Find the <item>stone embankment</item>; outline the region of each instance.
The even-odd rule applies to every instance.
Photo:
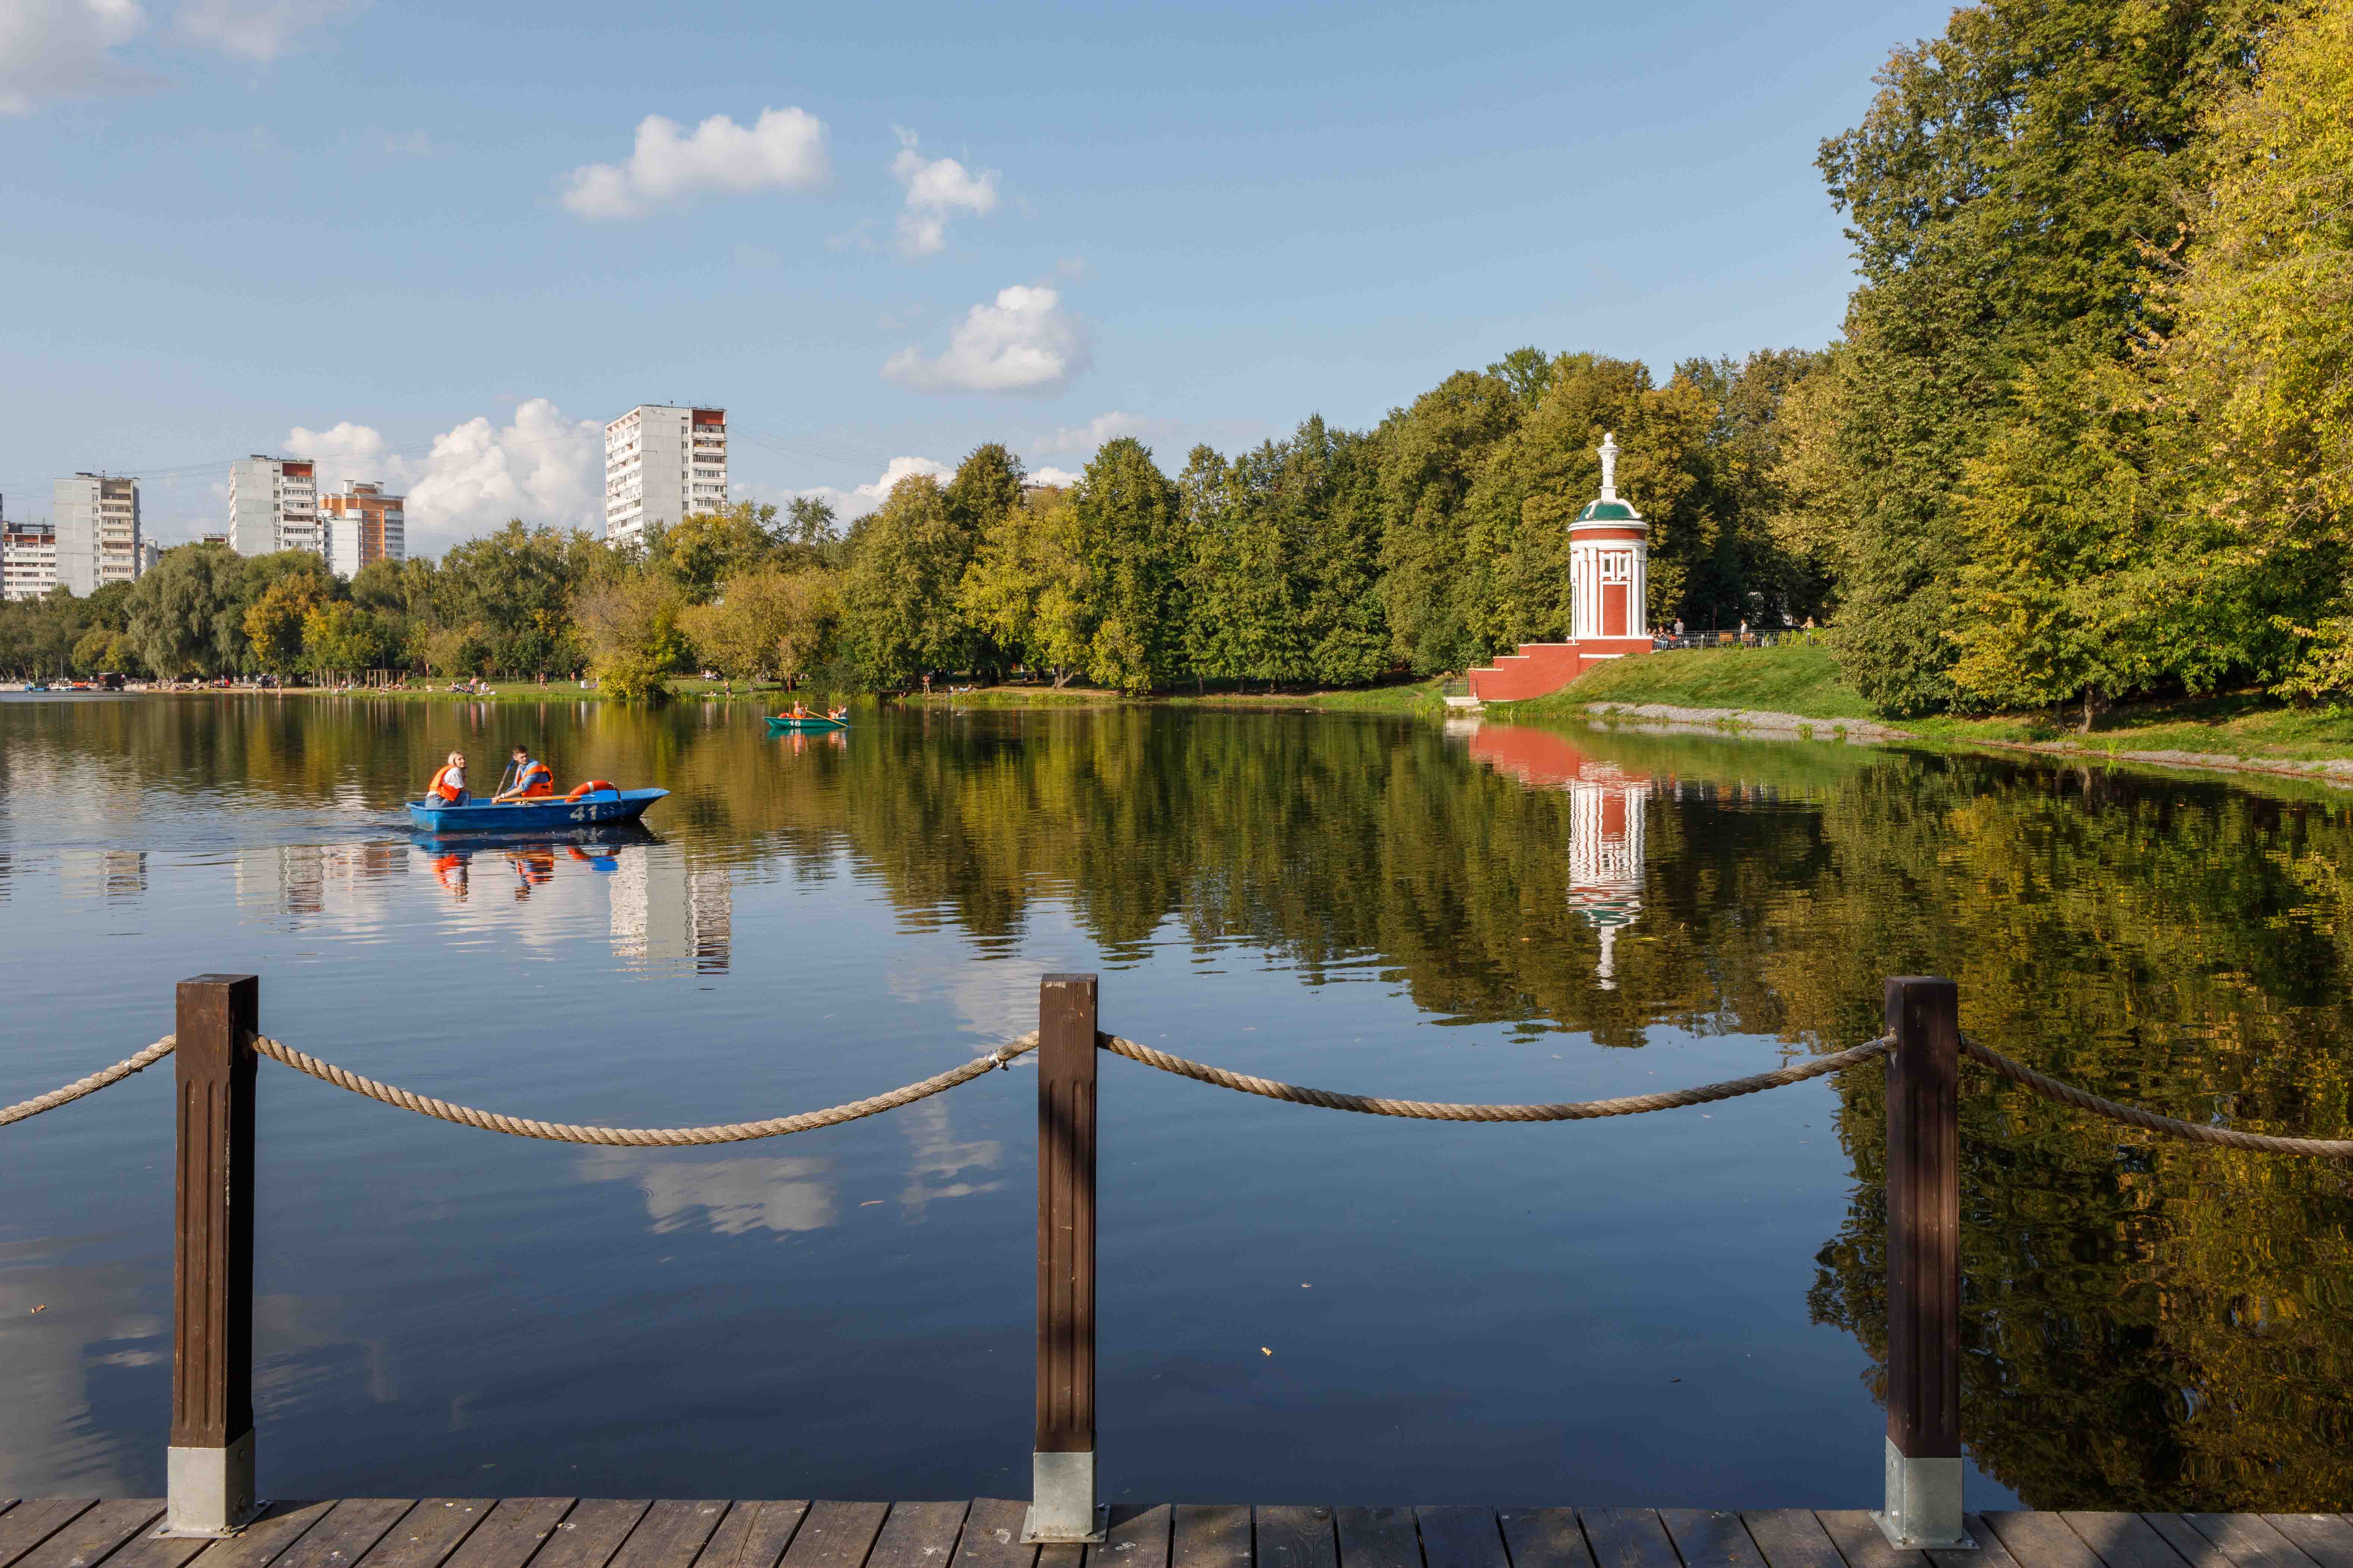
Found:
[[[1924,739],[1914,732],[1869,721],[1820,719],[1766,710],[1685,708],[1670,705],[1598,702],[1586,705],[1589,714],[1616,722],[1633,720],[1643,729],[1667,732],[1721,732],[1732,731],[1768,737],[1837,740],[1863,744]],[[2088,746],[2071,741],[2028,742],[1969,738],[1961,744],[2073,759],[2096,760],[2209,771],[2240,772],[2306,778],[2353,788],[2353,759],[2301,760],[2176,750],[2131,750]]]
[[[1615,720],[1632,720],[1671,730],[1685,731],[1719,731],[1728,729],[1768,734],[1868,743],[1916,738],[1911,732],[1870,721],[1851,719],[1829,720],[1767,710],[1683,707],[1651,703],[1594,702],[1587,705],[1587,710],[1595,716]]]

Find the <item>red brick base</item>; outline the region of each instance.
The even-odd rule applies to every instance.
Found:
[[[1649,652],[1651,645],[1648,637],[1521,645],[1516,654],[1498,657],[1493,666],[1469,671],[1472,693],[1482,702],[1523,700],[1557,691],[1601,662]]]

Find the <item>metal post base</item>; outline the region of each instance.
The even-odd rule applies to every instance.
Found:
[[[1960,1458],[1910,1458],[1902,1454],[1891,1437],[1885,1443],[1885,1508],[1871,1514],[1891,1544],[1901,1549],[1972,1550],[1978,1546],[1965,1527],[1962,1504],[1963,1462]]]
[[[1033,1501],[1025,1517],[1021,1543],[1101,1543],[1106,1539],[1108,1507],[1095,1502],[1095,1454],[1092,1451],[1037,1452],[1033,1454]]]
[[[167,1450],[167,1509],[164,1521],[153,1533],[160,1538],[221,1538],[236,1534],[259,1512],[254,1484],[255,1434],[250,1430],[223,1447],[171,1447]]]

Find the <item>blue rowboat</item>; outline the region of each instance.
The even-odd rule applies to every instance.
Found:
[[[837,730],[849,728],[846,721],[819,715],[812,715],[805,717],[772,716],[766,720],[772,732]]]
[[[442,805],[428,797],[406,802],[414,826],[434,835],[525,832],[638,821],[650,805],[667,795],[668,790],[651,788],[636,790],[598,790],[575,800],[555,796],[504,803],[473,802],[461,805]]]

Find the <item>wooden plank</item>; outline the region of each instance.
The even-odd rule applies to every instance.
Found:
[[[1930,1568],[1923,1551],[1896,1548],[1890,1543],[1871,1513],[1863,1510],[1816,1510],[1816,1518],[1851,1568]]]
[[[1113,1504],[1108,1510],[1105,1542],[1088,1547],[1088,1568],[1169,1568],[1174,1510],[1168,1505]]]
[[[1248,1506],[1179,1504],[1173,1509],[1171,1568],[1250,1568],[1253,1555],[1252,1521]]]
[[[438,1568],[490,1513],[494,1499],[429,1499],[417,1501],[360,1561],[364,1568]]]
[[[199,1537],[161,1538],[147,1531],[125,1544],[105,1560],[104,1568],[184,1568],[197,1556],[217,1543],[214,1539]]]
[[[1574,1510],[1556,1507],[1552,1509],[1510,1509],[1498,1510],[1498,1520],[1514,1568],[1593,1568],[1593,1559]]]
[[[2315,1563],[2258,1514],[2236,1513],[2183,1513],[2182,1518],[2242,1568],[2315,1568]]]
[[[1036,1568],[1082,1568],[1086,1560],[1087,1544],[1071,1542],[1040,1543],[1036,1561]]]
[[[2183,1560],[2145,1520],[2136,1513],[2082,1510],[2065,1510],[2057,1515],[2106,1568],[2183,1568]]]
[[[448,1560],[448,1568],[522,1568],[547,1541],[576,1500],[570,1498],[518,1498],[500,1500]]]
[[[1710,1510],[1661,1510],[1659,1517],[1686,1568],[1765,1568],[1764,1560],[1736,1511]],[[1514,1552],[1514,1568],[1523,1568],[1516,1546]]]
[[[1580,1510],[1580,1520],[1598,1568],[1677,1568],[1677,1553],[1656,1510],[1627,1508],[1598,1508]]]
[[[1416,1524],[1410,1509],[1387,1507],[1341,1507],[1334,1510],[1342,1568],[1423,1568],[1423,1557]]]
[[[2322,1568],[2353,1568],[2353,1524],[2336,1515],[2314,1513],[2273,1513],[2261,1517]]]
[[[76,1516],[16,1560],[16,1568],[93,1568],[154,1522],[164,1512],[163,1500],[116,1500],[100,1502]]]
[[[1311,1505],[1260,1506],[1254,1510],[1254,1543],[1258,1568],[1338,1568],[1337,1544],[1331,1507]]]
[[[2193,1568],[2230,1568],[2231,1561],[2227,1554],[2203,1535],[2181,1514],[2147,1512],[2141,1517]]]
[[[951,1568],[1030,1568],[1036,1560],[1037,1547],[1024,1545],[1019,1542],[1027,1504],[1010,1500],[984,1499],[972,1501]]]
[[[802,1500],[734,1502],[697,1560],[697,1568],[776,1568],[808,1510]]]
[[[0,1518],[0,1568],[6,1568],[96,1504],[96,1499],[42,1499],[25,1500]]]
[[[1742,1510],[1741,1519],[1770,1568],[1845,1568],[1844,1563],[1820,1523],[1810,1510],[1787,1509]]]
[[[577,1503],[555,1529],[531,1568],[605,1568],[650,1506],[649,1500],[586,1500]]]
[[[1964,1522],[1968,1532],[1978,1543],[1977,1550],[1955,1549],[1932,1549],[1926,1553],[1935,1568],[2021,1568],[2019,1563],[2001,1543],[1999,1537],[1982,1514],[1964,1512]]]
[[[1420,1533],[1424,1559],[1429,1568],[1509,1568],[1508,1558],[1494,1511],[1486,1508],[1449,1506],[1418,1508],[1414,1511]]]
[[[267,1503],[259,1516],[237,1536],[206,1543],[206,1549],[196,1560],[199,1568],[267,1568],[331,1515],[337,1504],[331,1500],[308,1501],[290,1500]]]
[[[662,1500],[652,1503],[614,1557],[611,1568],[690,1568],[724,1516],[728,1504],[723,1500]]]
[[[944,1502],[902,1502],[892,1505],[867,1561],[867,1568],[947,1568],[961,1533],[969,1504],[964,1501]],[[1067,1568],[1081,1568],[1082,1552],[1074,1550]]]
[[[782,1562],[784,1568],[860,1568],[882,1525],[890,1506],[883,1503],[816,1501],[811,1504]]]
[[[315,1523],[276,1559],[275,1568],[350,1568],[367,1553],[413,1507],[410,1500],[355,1499],[334,1502],[325,1519]]]

